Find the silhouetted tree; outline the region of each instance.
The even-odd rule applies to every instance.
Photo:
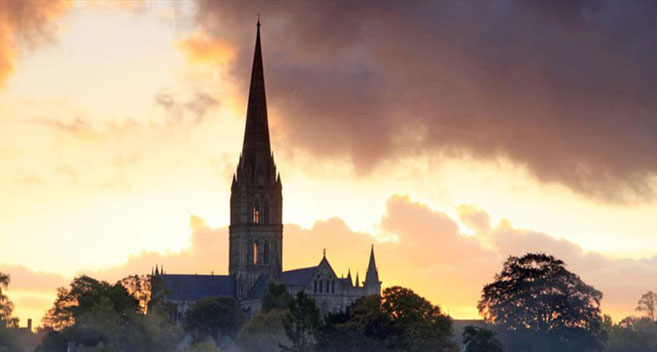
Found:
[[[132,275],[124,278],[120,281],[122,286],[126,289],[126,291],[138,301],[138,313],[142,314],[146,314],[151,297],[151,280],[150,276],[142,275]]]
[[[233,297],[221,296],[223,297],[207,297],[199,300],[190,307],[185,316],[184,323],[185,330],[196,334],[196,340],[202,340],[208,337],[219,340],[220,336],[226,335],[230,336],[233,340],[237,339],[238,332],[247,319],[244,313],[243,313],[239,304]]]
[[[262,301],[262,307],[261,311],[242,327],[239,336],[239,345],[241,350],[246,352],[250,351],[257,352],[272,352],[279,351],[279,345],[289,343],[286,334],[283,322],[287,314],[289,306],[293,299],[288,292],[287,287],[283,284],[269,283],[266,289]]]
[[[283,322],[285,331],[287,336],[290,341],[290,345],[285,345],[281,344],[280,346],[283,351],[296,352],[309,352],[315,350],[317,334],[320,324],[320,314],[313,298],[307,295],[303,291],[299,291],[294,300],[292,300],[289,306],[289,310]]]
[[[465,348],[465,352],[503,352],[504,350],[500,341],[498,340],[494,331],[484,328],[469,326],[465,326],[462,336]]]
[[[260,312],[244,325],[239,336],[239,341],[240,350],[244,352],[276,352],[280,350],[279,345],[289,343],[283,323],[288,311],[280,309],[272,309],[266,312]]]
[[[125,318],[129,312],[137,312],[139,303],[137,299],[130,295],[120,281],[113,285],[103,281],[99,281],[88,276],[83,275],[78,277],[73,280],[68,288],[60,287],[57,291],[57,297],[52,308],[48,311],[43,319],[44,325],[55,330],[61,330],[72,325],[83,315],[88,313],[93,314],[92,310],[97,309],[102,305],[102,300],[106,300],[105,305],[110,307],[120,318]]]
[[[647,317],[642,318],[632,317],[628,317],[620,321],[618,325],[613,325],[610,332],[608,352],[653,352],[657,351],[657,325]]]
[[[43,321],[49,330],[39,349],[46,352],[66,350],[66,343],[71,342],[88,346],[95,346],[100,342],[104,342],[107,351],[167,352],[174,349],[182,337],[182,330],[169,322],[167,312],[158,305],[153,305],[148,314],[141,314],[135,288],[141,285],[134,281],[130,292],[124,285],[130,287],[131,278],[127,278],[112,285],[106,282],[97,280],[87,276],[82,276],[74,279],[68,288],[59,288],[57,299]]]
[[[42,352],[67,352],[67,340],[62,332],[53,330],[48,328],[45,333],[40,345],[37,347],[37,351]]]
[[[330,314],[326,317],[319,334],[320,349],[327,351],[379,351],[383,350],[424,351],[456,351],[457,347],[452,340],[452,334],[451,319],[446,315],[442,314],[440,308],[432,304],[409,289],[400,287],[392,287],[385,290],[382,295],[374,295],[361,298],[349,307],[345,313]]]
[[[17,327],[19,323],[18,318],[12,317],[14,306],[12,301],[4,294],[3,289],[7,289],[10,282],[10,275],[0,272],[0,327]]]
[[[650,320],[654,322],[656,317],[657,309],[657,294],[651,291],[644,293],[638,302],[637,305],[636,311],[644,312]]]
[[[293,298],[289,293],[286,285],[282,284],[273,283],[269,283],[266,288],[262,301],[262,311],[267,312],[273,309],[279,309],[284,310],[288,309],[291,302],[292,302]]]
[[[585,283],[576,275],[566,270],[564,262],[546,254],[529,253],[521,257],[510,256],[504,264],[502,272],[495,276],[495,281],[483,288],[482,298],[478,305],[478,309],[487,323],[494,324],[502,329],[504,339],[509,350],[536,351],[601,351],[604,347],[605,334],[601,327],[600,304],[602,293]]]

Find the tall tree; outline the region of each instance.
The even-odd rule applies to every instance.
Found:
[[[401,287],[393,287],[385,289],[382,295],[374,295],[361,298],[349,307],[345,313],[331,314],[327,315],[320,331],[320,349],[327,351],[379,351],[384,350],[401,351],[456,351],[457,347],[452,340],[452,323],[450,317],[442,313],[439,307],[434,305],[409,289]]]
[[[464,352],[503,352],[504,350],[501,342],[495,337],[496,333],[489,329],[471,326],[465,326],[462,336],[465,348]]]
[[[508,350],[545,351],[600,351],[604,346],[605,334],[601,327],[600,304],[602,293],[591,286],[587,285],[576,275],[566,270],[564,262],[546,254],[529,253],[521,257],[510,256],[504,264],[502,271],[495,276],[495,281],[485,286],[478,307],[480,313],[488,323],[498,326],[505,332]]]
[[[75,278],[71,283],[69,288],[61,287],[57,289],[57,297],[52,308],[48,311],[43,319],[44,325],[58,331],[73,325],[76,320],[86,313],[90,313],[93,309],[97,309],[103,299],[108,300],[113,310],[124,319],[127,317],[126,312],[137,312],[139,303],[138,300],[128,293],[124,286],[119,282],[113,285],[103,281],[99,281],[88,276],[83,275]]]
[[[608,352],[652,352],[657,351],[657,325],[647,317],[638,318],[636,317],[627,317],[617,324],[612,326],[609,339]]]
[[[199,300],[190,307],[185,316],[184,325],[186,331],[194,333],[199,341],[209,337],[219,340],[220,336],[227,335],[236,341],[239,330],[247,319],[244,313],[243,313],[239,304],[233,297],[207,297]]]
[[[266,289],[262,301],[262,310],[244,325],[239,335],[239,344],[241,350],[247,352],[251,351],[256,352],[279,352],[279,344],[285,344],[289,343],[285,331],[283,322],[287,314],[289,306],[293,298],[288,292],[287,287],[283,284],[269,283]]]
[[[316,346],[317,334],[320,324],[320,314],[313,298],[307,295],[303,291],[299,291],[294,300],[290,303],[288,312],[284,320],[284,328],[287,336],[290,341],[291,345],[279,345],[283,351],[294,352],[307,352],[314,351]]]
[[[655,321],[657,310],[657,294],[651,291],[648,291],[641,297],[637,304],[636,311],[644,312],[651,321]]]
[[[5,295],[2,289],[7,289],[10,283],[10,275],[0,272],[0,327],[18,327],[18,318],[12,317],[14,305],[7,295]]]

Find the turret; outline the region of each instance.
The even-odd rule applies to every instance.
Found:
[[[366,289],[368,295],[375,294],[380,294],[381,288],[381,281],[379,280],[378,271],[376,265],[374,253],[372,244],[371,250],[364,286]]]

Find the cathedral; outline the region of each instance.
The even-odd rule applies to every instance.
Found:
[[[240,302],[244,310],[251,316],[259,311],[266,286],[269,282],[284,283],[292,296],[301,291],[314,298],[321,312],[341,311],[360,297],[380,293],[381,287],[372,246],[365,278],[361,284],[358,277],[353,281],[350,273],[346,278],[337,276],[326,257],[326,252],[317,265],[283,272],[283,229],[282,218],[283,204],[281,179],[276,167],[270,143],[262,57],[260,39],[260,23],[258,22],[242,150],[237,168],[232,180],[230,204],[229,251],[229,275],[200,275],[157,273],[162,280],[167,300],[177,306],[174,320],[179,323],[187,309],[199,299],[210,296],[233,296]]]

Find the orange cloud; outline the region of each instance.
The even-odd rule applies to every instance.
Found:
[[[473,227],[474,235],[463,235],[453,218],[403,196],[393,196],[387,202],[386,212],[379,223],[379,228],[385,232],[394,234],[398,240],[381,242],[369,234],[353,231],[339,218],[317,221],[308,229],[292,224],[284,225],[284,270],[317,265],[321,259],[323,249],[327,249],[327,256],[338,276],[350,270],[354,278],[358,272],[362,281],[367,265],[370,245],[374,244],[378,268],[384,286],[399,285],[409,287],[441,306],[456,318],[477,318],[476,305],[483,285],[493,280],[495,273],[499,271],[505,258],[510,255],[521,255],[527,252],[546,252],[564,260],[570,269],[604,293],[603,311],[617,319],[634,313],[634,304],[643,292],[657,287],[657,257],[643,260],[609,258],[597,253],[587,253],[574,243],[532,231],[514,228],[508,221],[502,221],[496,226],[490,226],[488,216],[484,211],[473,206],[460,207],[461,221]],[[148,274],[154,265],[163,265],[167,273],[227,274],[228,268],[228,227],[210,228],[202,218],[192,215],[189,223],[192,233],[189,247],[177,253],[144,252],[131,258],[122,265],[98,271],[81,272],[106,280],[113,281],[132,274]],[[16,290],[51,292],[65,280],[61,276],[41,273],[37,275],[19,267],[6,270],[13,275]],[[49,305],[42,300],[20,300],[24,304],[44,306],[20,307],[27,311],[45,311]]]
[[[221,40],[208,36],[204,31],[200,31],[194,33],[177,43],[177,47],[182,51],[189,62],[193,64],[201,65],[211,67],[224,66],[231,62],[235,56],[235,48],[226,41]]]
[[[20,53],[21,43],[29,47],[34,47],[42,42],[52,40],[53,33],[56,29],[55,21],[71,7],[72,2],[65,0],[55,0],[46,2],[26,1],[6,1],[0,2],[0,85],[2,85],[14,70],[16,60]]]

